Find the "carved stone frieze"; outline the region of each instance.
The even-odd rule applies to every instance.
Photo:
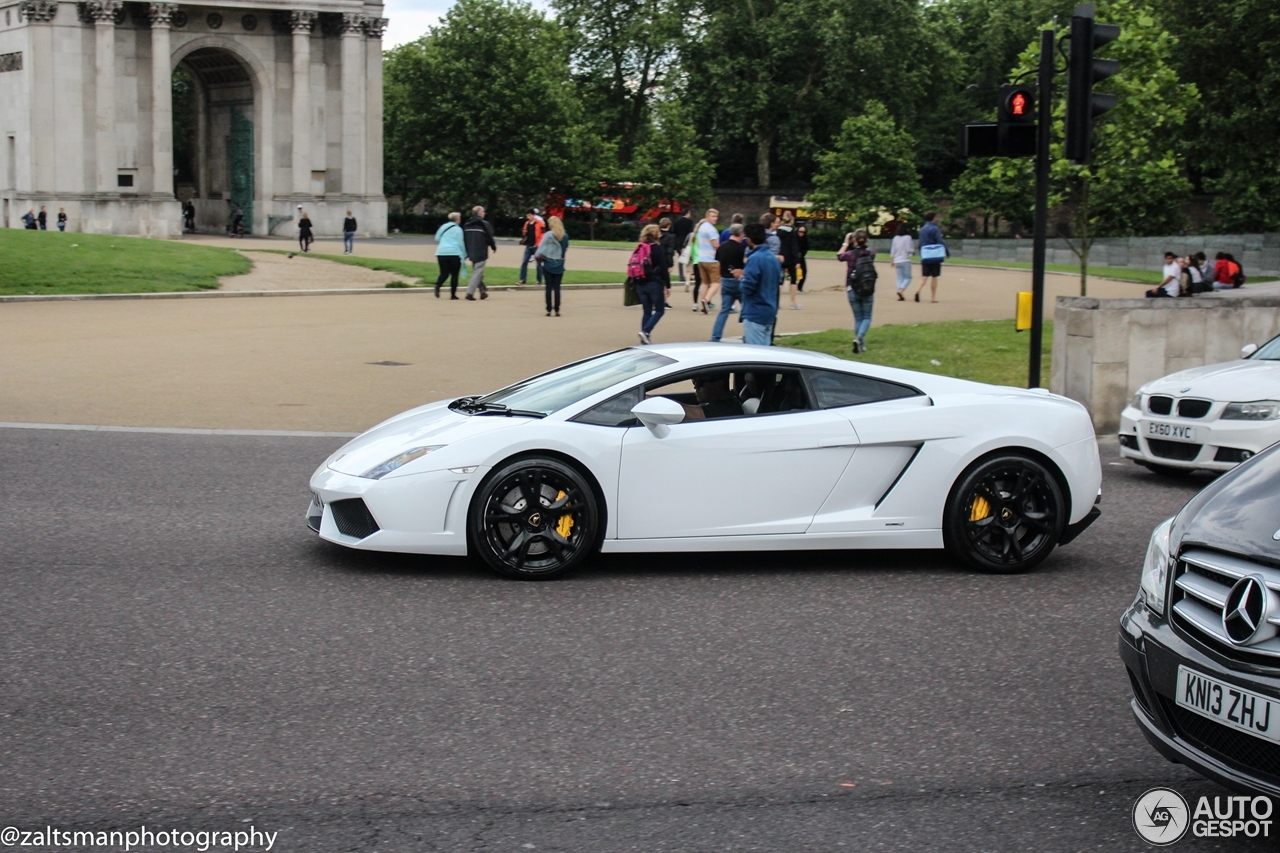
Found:
[[[19,21],[24,19],[34,22],[48,22],[53,20],[57,11],[57,0],[22,0],[18,7]]]
[[[174,3],[154,2],[149,4],[148,9],[148,15],[151,26],[156,27],[168,27],[172,25],[174,16],[178,11],[178,5]]]
[[[379,17],[366,16],[364,20],[364,27],[366,35],[371,38],[378,39],[382,38],[388,23],[388,19]]]
[[[317,13],[313,11],[292,11],[289,17],[289,23],[291,30],[295,33],[310,33],[314,26],[317,17]]]

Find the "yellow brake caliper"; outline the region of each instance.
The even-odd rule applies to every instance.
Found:
[[[990,504],[983,496],[975,496],[971,508],[970,521],[975,522],[979,521],[987,517],[990,513]]]
[[[563,539],[568,539],[574,523],[572,514],[567,513],[559,517],[556,527],[557,532]],[[558,501],[562,499],[567,495],[565,491],[559,491],[555,500]]]

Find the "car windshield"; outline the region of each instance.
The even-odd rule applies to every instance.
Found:
[[[1280,360],[1280,335],[1265,344],[1248,357],[1257,360]]]
[[[474,411],[485,407],[551,414],[618,383],[658,368],[675,363],[674,359],[654,352],[631,348],[610,353],[565,366],[526,380],[475,400],[466,407]]]

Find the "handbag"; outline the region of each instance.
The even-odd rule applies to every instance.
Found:
[[[920,254],[922,261],[941,261],[945,259],[947,254],[945,245],[941,244],[932,244],[928,245],[924,245],[920,247]]]
[[[628,307],[640,304],[641,302],[637,290],[637,283],[635,278],[628,276],[624,283],[624,306]]]

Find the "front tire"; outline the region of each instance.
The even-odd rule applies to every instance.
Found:
[[[1028,571],[1047,557],[1061,537],[1067,521],[1066,502],[1057,479],[1043,464],[1030,456],[1018,453],[1005,453],[978,460],[964,472],[953,487],[946,504],[943,528],[945,548],[957,559],[969,567],[986,573],[1010,574]]]
[[[581,566],[593,555],[597,547],[601,513],[594,490],[578,471],[557,459],[546,457],[528,457],[506,464],[489,477],[472,503],[468,524],[470,541],[476,554],[491,568],[503,577],[525,580],[544,580],[562,576]]]

